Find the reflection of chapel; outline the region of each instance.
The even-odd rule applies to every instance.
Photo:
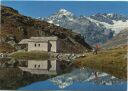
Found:
[[[19,44],[27,44],[28,46],[28,51],[44,51],[51,52],[49,51],[54,52],[58,52],[59,48],[58,47],[59,43],[58,45],[58,38],[56,37],[32,37],[29,39],[25,39],[21,40]]]
[[[48,74],[55,75],[61,72],[60,61],[56,60],[52,59],[54,60],[27,60],[27,67],[19,67],[22,71],[31,72],[29,73],[36,74]]]

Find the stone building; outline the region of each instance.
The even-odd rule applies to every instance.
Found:
[[[54,52],[58,52],[59,50],[59,44],[60,46],[59,41],[57,37],[32,37],[29,39],[24,39],[19,42],[19,44],[26,44],[27,46],[27,50],[30,51],[41,51]]]

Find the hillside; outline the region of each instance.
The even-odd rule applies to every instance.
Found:
[[[111,74],[114,76],[117,76],[115,77],[120,78],[127,79],[127,46],[121,46],[123,47],[114,48],[107,50],[105,50],[99,51],[97,55],[93,55],[92,53],[89,53],[88,56],[82,57],[76,59],[75,65],[79,67],[88,67],[93,69],[97,69],[97,70]]]
[[[61,52],[65,52],[78,53],[83,52],[87,50],[90,50],[91,48],[84,40],[84,38],[79,34],[75,33],[70,30],[57,26],[53,24],[47,23],[46,21],[42,21],[29,17],[22,15],[16,10],[15,10],[12,8],[4,6],[2,6],[1,9],[1,21],[0,44],[0,52],[10,52],[15,51],[21,49],[21,48],[18,44],[18,42],[25,38],[29,38],[33,36],[52,36],[58,36],[58,37],[62,42],[61,48]],[[4,51],[3,49],[4,47]]]
[[[101,47],[107,48],[118,47],[118,46],[127,45],[127,40],[128,32],[128,28],[123,30],[121,32],[115,36],[110,40]]]

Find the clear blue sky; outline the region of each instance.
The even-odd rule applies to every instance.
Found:
[[[17,10],[22,14],[33,17],[45,17],[49,16],[55,12],[62,8],[64,8],[72,12],[76,15],[78,16],[81,15],[86,15],[86,16],[97,13],[118,13],[128,15],[128,2],[117,2],[111,1],[107,2],[103,1],[97,1],[99,2],[94,1],[88,2],[90,1],[2,1],[2,5],[3,4],[7,6],[9,6]]]

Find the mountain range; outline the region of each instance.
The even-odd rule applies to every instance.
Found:
[[[70,29],[72,31],[80,34],[84,37],[85,41],[91,45],[98,44],[96,43],[103,44],[107,42],[107,41],[112,39],[115,36],[121,31],[125,29],[126,28],[128,28],[128,16],[123,15],[114,13],[98,13],[94,15],[86,16],[83,15],[79,16],[74,15],[73,13],[65,9],[60,9],[60,10],[56,12],[52,15],[44,18],[38,17],[37,19],[46,21],[52,24],[54,24],[58,26],[63,27],[67,29]]]
[[[32,36],[58,36],[62,41],[62,52],[72,52],[79,53],[88,50],[92,49],[91,48],[88,44],[93,45],[97,43],[101,43],[105,47],[111,46],[113,45],[126,44],[127,39],[128,27],[128,17],[126,16],[121,15],[117,14],[98,14],[90,16],[75,16],[73,13],[63,9],[60,10],[51,16],[50,16],[46,18],[41,18],[35,19],[31,17],[25,16],[21,14],[16,10],[10,7],[5,6],[1,6],[1,18],[0,47],[0,51],[3,52],[10,52],[21,49],[21,48],[18,44],[22,39],[29,38]],[[117,42],[112,42],[115,41]]]

